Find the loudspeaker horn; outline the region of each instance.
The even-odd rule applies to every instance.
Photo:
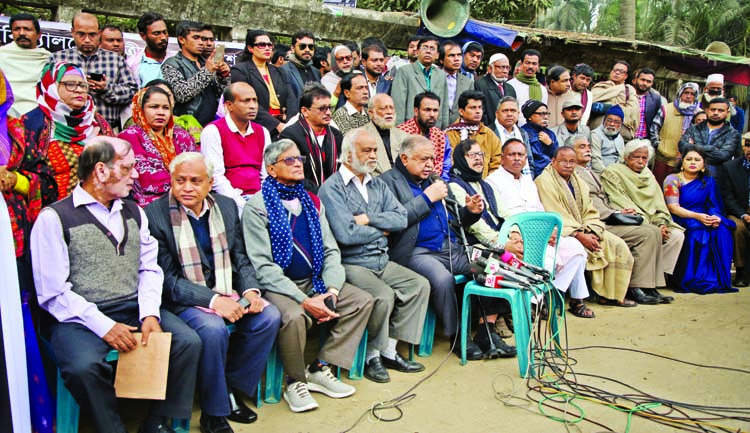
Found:
[[[420,17],[425,26],[434,34],[440,37],[447,38],[453,37],[462,31],[468,21],[470,8],[469,0],[421,0],[420,13]]]

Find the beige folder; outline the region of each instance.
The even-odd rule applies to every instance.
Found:
[[[147,346],[140,345],[141,333],[134,333],[133,335],[139,343],[135,350],[125,353],[120,353],[116,372],[115,383],[116,397],[122,398],[164,400],[166,396],[167,379],[171,341],[171,333],[160,333],[156,332],[150,334]]]

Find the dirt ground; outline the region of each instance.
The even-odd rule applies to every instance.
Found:
[[[702,405],[745,407],[744,417],[750,416],[750,289],[745,288],[739,293],[707,296],[676,294],[674,304],[631,308],[592,306],[598,317],[584,320],[567,314],[567,326],[570,348],[603,345],[642,350],[695,363],[742,369],[746,373],[696,367],[638,353],[607,349],[570,350],[567,355],[577,360],[572,372],[607,376],[664,399]],[[293,433],[298,432],[343,432],[374,404],[397,397],[439,367],[437,372],[413,391],[415,397],[401,406],[403,413],[398,421],[382,423],[366,416],[352,431],[361,432],[477,433],[482,432],[602,432],[608,429],[584,421],[568,426],[541,415],[535,403],[517,399],[509,402],[522,407],[506,407],[507,393],[525,399],[527,384],[519,377],[517,359],[502,359],[471,362],[462,367],[454,355],[448,353],[448,340],[438,337],[431,358],[416,358],[426,365],[426,373],[410,375],[391,371],[391,384],[377,384],[367,380],[347,381],[357,387],[357,393],[348,399],[337,401],[320,394],[312,394],[320,404],[319,410],[294,415],[283,400],[278,404],[264,404],[258,411],[260,420],[250,425],[232,424],[235,432]],[[578,399],[571,403],[567,419],[575,419],[573,403],[578,404],[588,417],[617,432],[670,432],[679,430],[633,415],[628,429],[628,414],[596,403]],[[599,379],[578,376],[578,383],[594,385],[614,393],[632,392],[619,385]],[[125,403],[124,417],[130,420],[131,431],[136,431],[141,411]],[[722,419],[715,423],[743,432],[750,432],[750,423]],[[190,432],[199,432],[200,410],[196,404]],[[396,411],[381,413],[386,418],[399,417]],[[547,410],[550,415],[562,417],[562,413]]]

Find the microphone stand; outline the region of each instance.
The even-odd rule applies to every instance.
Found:
[[[447,198],[443,200],[444,204],[454,218],[454,222],[452,224],[449,220],[449,230],[451,225],[455,232],[456,231],[460,238],[461,244],[467,257],[467,259],[471,264],[471,250],[467,240],[460,216],[460,207],[454,196],[452,198],[449,188],[449,194]],[[490,347],[488,351],[483,355],[487,358],[492,359],[500,358],[500,354],[492,338],[487,319],[487,316],[481,300],[481,296],[476,296],[488,338]]]

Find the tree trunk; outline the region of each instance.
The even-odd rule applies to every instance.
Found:
[[[636,21],[636,0],[620,0],[620,36],[629,39],[635,39]]]

